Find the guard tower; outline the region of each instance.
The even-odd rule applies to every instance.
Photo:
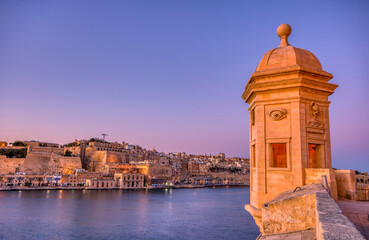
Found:
[[[306,169],[312,168],[325,169],[332,169],[329,118],[329,105],[328,96],[332,94],[338,86],[327,82],[334,76],[323,70],[318,58],[309,51],[291,46],[287,40],[292,30],[288,24],[282,24],[277,28],[277,33],[280,38],[280,43],[279,47],[268,51],[263,57],[246,85],[242,98],[249,104],[250,126],[250,170],[251,174],[250,185],[250,200],[251,208],[260,209],[263,204],[273,199],[282,192],[306,184]]]

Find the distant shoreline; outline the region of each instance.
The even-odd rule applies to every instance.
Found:
[[[185,189],[206,188],[219,188],[240,187],[249,187],[249,183],[248,185],[243,185],[239,184],[241,185],[206,185],[208,186],[200,185],[188,185],[176,186],[164,187],[166,186],[155,187],[133,188],[120,188],[116,187],[112,188],[97,188],[75,187],[34,187],[30,188],[28,187],[6,188],[0,188],[0,191],[38,191],[53,190],[51,191],[58,190],[152,190],[173,189]]]

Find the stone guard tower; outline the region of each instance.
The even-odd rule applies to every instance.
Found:
[[[324,71],[318,59],[309,51],[291,46],[288,41],[288,37],[291,33],[291,27],[287,24],[282,24],[276,29],[281,41],[279,47],[268,51],[263,57],[258,66],[246,85],[242,98],[249,104],[250,124],[250,154],[251,160],[250,165],[251,179],[250,200],[251,206],[246,207],[248,211],[261,209],[263,204],[273,199],[282,192],[307,184],[306,170],[313,168],[331,170],[331,152],[329,118],[329,103],[328,98],[338,86],[327,82],[334,76]]]

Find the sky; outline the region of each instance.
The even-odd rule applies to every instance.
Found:
[[[340,85],[330,97],[330,123],[333,167],[369,171],[369,69],[368,65],[369,47],[369,1],[233,1],[204,0],[168,1],[93,1],[6,1],[0,0],[0,140],[12,142],[16,140],[38,140],[63,144],[79,139],[86,139],[106,133],[108,141],[125,141],[149,149],[154,148],[159,151],[216,154],[223,152],[228,156],[249,157],[248,106],[241,98],[245,85],[264,54],[280,44],[275,29],[282,23],[289,23],[293,30],[289,40],[291,45],[308,50],[315,54],[321,62],[324,70],[335,75],[331,82]]]

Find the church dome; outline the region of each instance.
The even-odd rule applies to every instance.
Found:
[[[277,33],[281,40],[280,47],[270,50],[264,55],[257,68],[256,67],[256,72],[265,71],[275,70],[279,70],[282,68],[289,68],[298,66],[304,68],[317,71],[323,71],[321,64],[317,57],[309,51],[291,46],[288,42],[288,37],[292,31],[290,25],[286,24],[282,24],[277,28]]]

